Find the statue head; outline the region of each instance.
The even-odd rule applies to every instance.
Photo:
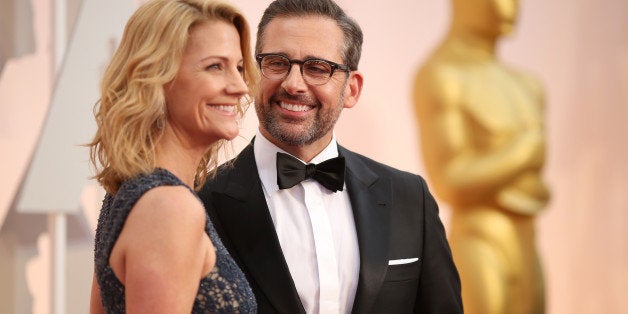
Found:
[[[477,35],[497,38],[503,35],[508,35],[513,31],[517,16],[519,0],[452,0],[453,12],[453,18],[452,23],[454,29],[459,31],[472,32]]]

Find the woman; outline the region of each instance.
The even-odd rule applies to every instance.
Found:
[[[101,87],[101,97],[96,112],[98,130],[93,141],[89,144],[91,159],[97,170],[96,178],[107,192],[99,218],[95,244],[95,276],[92,290],[91,313],[118,313],[126,311],[144,313],[236,312],[247,313],[256,311],[254,296],[243,274],[224,248],[192,187],[202,186],[211,168],[217,165],[216,153],[225,142],[235,137],[239,130],[237,121],[248,102],[247,91],[256,83],[257,75],[251,55],[249,28],[242,14],[231,5],[211,0],[152,0],[141,6],[128,21],[121,43],[105,73]]]

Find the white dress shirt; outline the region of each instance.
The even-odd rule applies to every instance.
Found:
[[[302,303],[307,313],[351,313],[358,282],[360,262],[356,228],[346,185],[343,190],[335,193],[327,189],[312,179],[308,179],[288,189],[279,190],[277,183],[276,164],[276,152],[287,153],[270,142],[258,131],[254,143],[255,158],[264,193],[283,253]],[[310,162],[316,164],[338,156],[335,134],[329,145]]]

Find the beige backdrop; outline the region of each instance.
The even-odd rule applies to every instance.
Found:
[[[624,0],[578,0],[564,1],[522,0],[520,20],[515,33],[500,49],[502,59],[534,73],[546,84],[549,145],[546,178],[552,190],[552,202],[538,220],[538,240],[548,285],[548,313],[624,313],[628,305],[628,270],[628,198],[623,196],[628,185],[628,93],[628,2]],[[32,15],[22,15],[32,20],[31,30],[18,36],[31,36],[36,48],[7,61],[0,76],[0,313],[49,313],[48,282],[49,241],[45,216],[16,214],[12,205],[37,141],[39,131],[45,118],[53,84],[51,77],[51,0],[30,0]],[[336,132],[342,144],[390,165],[416,173],[424,173],[411,103],[411,86],[414,72],[447,29],[449,1],[371,0],[338,0],[340,4],[363,26],[365,41],[361,69],[365,77],[364,91],[358,106],[344,112]],[[82,201],[83,213],[69,217],[68,313],[85,313],[87,309],[91,272],[93,226],[100,196],[98,191],[88,186]],[[234,0],[245,12],[254,28],[267,1]],[[236,140],[236,151],[248,141],[256,128],[254,111],[250,110],[243,125],[242,138]],[[80,1],[69,1],[68,15],[71,25]],[[19,0],[0,0],[0,12],[11,5]],[[448,209],[442,205],[442,217],[447,223]]]

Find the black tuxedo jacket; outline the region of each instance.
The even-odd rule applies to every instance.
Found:
[[[419,176],[397,170],[364,157],[339,146],[339,154],[347,159],[346,184],[354,214],[359,245],[360,259],[359,280],[352,313],[462,313],[459,278],[438,212],[438,208],[423,179]],[[199,194],[225,246],[246,275],[257,300],[259,313],[305,313],[280,246],[263,192],[254,157],[253,145],[249,144],[235,159],[232,165],[223,165],[215,178],[208,180]],[[389,265],[389,260],[403,259],[419,257],[417,262],[399,265]]]

